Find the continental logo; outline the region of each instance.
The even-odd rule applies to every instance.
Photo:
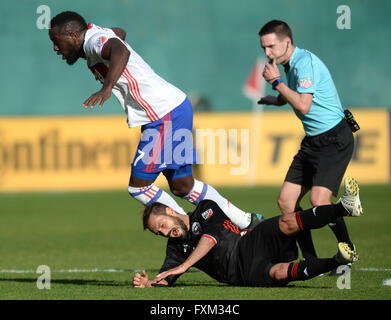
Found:
[[[129,169],[133,149],[135,148],[129,140],[125,139],[118,139],[114,138],[106,141],[99,139],[91,141],[86,141],[80,138],[66,138],[62,135],[60,130],[54,129],[36,136],[20,138],[14,140],[2,139],[0,133],[0,171],[5,171],[10,170],[18,172],[25,171],[68,171],[84,169],[94,169],[98,171],[110,168],[115,170],[122,169]]]

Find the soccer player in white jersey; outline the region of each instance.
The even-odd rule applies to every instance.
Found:
[[[125,41],[126,32],[119,28],[103,28],[87,22],[76,12],[65,11],[52,18],[49,36],[53,43],[53,48],[70,66],[80,58],[87,59],[87,65],[97,79],[103,84],[101,89],[89,97],[82,105],[86,108],[92,108],[98,104],[101,108],[112,92],[119,101],[126,114],[129,127],[141,126],[142,135],[132,165],[128,189],[130,195],[147,206],[157,202],[162,203],[182,214],[187,214],[169,194],[157,187],[154,182],[161,172],[165,175],[172,193],[196,205],[204,199],[212,200],[219,204],[229,218],[243,230],[260,218],[241,210],[224,198],[212,187],[193,178],[191,165],[197,161],[192,139],[193,113],[191,103],[183,92],[157,75],[151,68]]]

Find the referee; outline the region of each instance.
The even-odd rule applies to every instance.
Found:
[[[301,143],[300,149],[294,158],[289,168],[278,198],[278,204],[282,213],[285,214],[300,209],[300,201],[306,193],[310,190],[310,201],[313,206],[330,204],[332,195],[337,196],[341,182],[352,155],[354,146],[353,131],[346,120],[338,94],[329,71],[323,62],[315,55],[307,50],[294,46],[290,27],[283,21],[273,20],[264,25],[259,32],[261,46],[270,61],[266,63],[263,72],[264,79],[278,92],[278,96],[267,96],[260,99],[257,104],[281,106],[288,102],[297,116],[301,121],[305,132],[305,136]],[[345,223],[342,218],[338,218],[329,224],[339,242],[347,242],[353,251],[355,248],[349,237]],[[306,233],[300,241],[304,250],[303,255],[316,256],[315,250],[311,244],[311,233]],[[286,73],[287,83],[283,83],[277,64],[282,64]]]
[[[143,216],[144,228],[148,229],[157,235],[168,237],[166,257],[159,273],[153,280],[149,280],[148,275],[145,271],[135,274],[133,281],[133,287],[140,288],[158,286],[172,286],[177,278],[191,267],[196,267],[218,281],[232,285],[251,286],[278,286],[285,285],[291,281],[310,279],[322,273],[327,272],[340,265],[355,261],[359,258],[349,247],[346,243],[338,243],[338,253],[332,258],[323,259],[312,257],[296,262],[298,257],[297,236],[311,229],[320,228],[338,217],[349,216],[359,216],[363,213],[359,197],[358,185],[354,179],[348,178],[345,185],[345,191],[338,204],[332,204],[262,220],[247,230],[241,230],[233,224],[216,203],[210,200],[200,201],[195,210],[187,215],[181,215],[165,205],[157,203],[145,208]]]

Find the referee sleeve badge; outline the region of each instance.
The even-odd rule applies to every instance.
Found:
[[[299,79],[299,86],[305,88],[309,88],[312,84],[312,78],[302,78],[304,79]]]

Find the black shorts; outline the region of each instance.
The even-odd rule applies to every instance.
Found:
[[[241,281],[240,285],[247,286],[280,286],[281,284],[271,278],[269,274],[270,268],[275,264],[283,262],[290,262],[298,259],[298,249],[295,238],[282,233],[279,227],[279,216],[268,219],[265,219],[250,232],[247,233],[240,241],[238,247],[238,263],[237,270],[240,274]]]
[[[286,175],[285,181],[300,185],[309,189],[315,186],[320,186],[325,187],[332,191],[333,196],[337,196],[342,179],[352,156],[354,147],[354,140],[352,131],[344,118],[341,122],[331,129],[319,135],[313,136],[307,136],[302,140],[300,149],[294,158]]]

